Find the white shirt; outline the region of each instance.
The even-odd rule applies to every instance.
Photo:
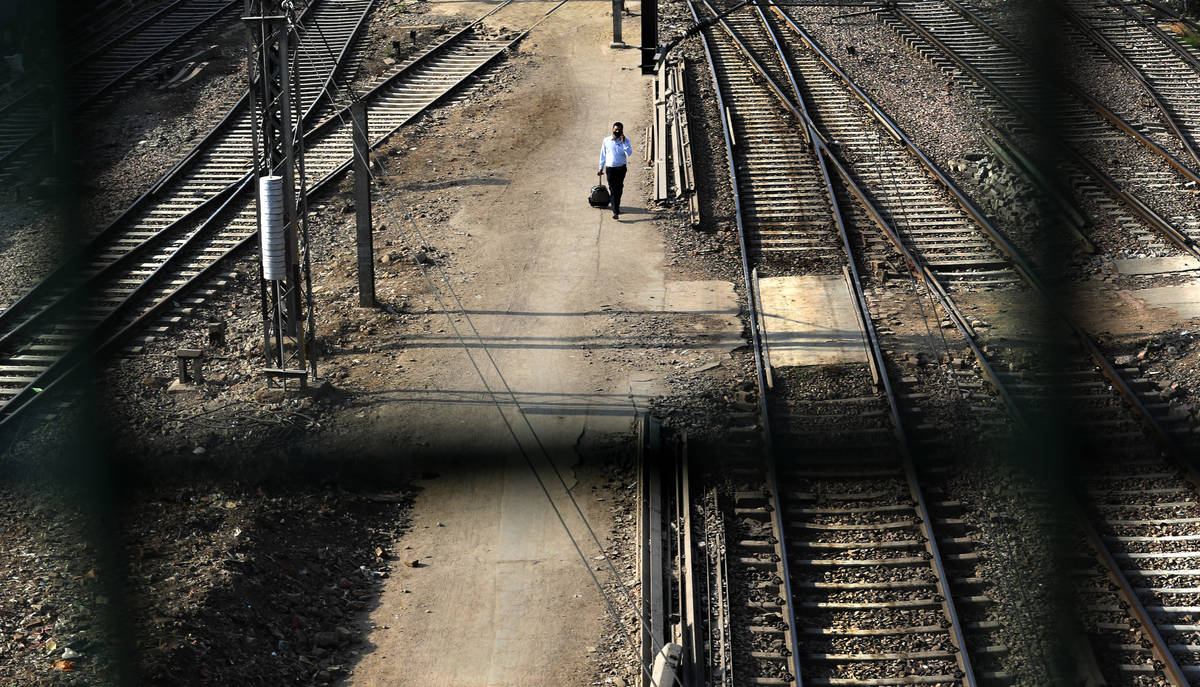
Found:
[[[602,170],[606,167],[617,167],[626,165],[628,156],[632,154],[632,147],[627,134],[619,143],[610,135],[603,138],[600,156],[600,169]]]

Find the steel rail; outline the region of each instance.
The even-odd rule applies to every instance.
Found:
[[[53,293],[75,280],[73,264],[120,230],[122,225],[154,204],[170,183],[179,179],[188,166],[206,153],[215,139],[225,135],[238,117],[243,116],[248,96],[243,96],[209,132],[206,136],[104,229],[94,236],[61,266],[45,277],[0,314],[0,333],[20,314],[36,305],[46,297],[62,300]],[[243,187],[246,179],[253,175],[249,169],[242,178],[231,182],[169,225],[163,227],[132,250],[145,251],[151,250],[173,231],[186,224],[205,217],[213,205],[222,202],[223,195]],[[449,43],[461,37],[486,17],[508,5],[513,0],[507,0],[486,14],[454,34],[445,41],[427,50],[411,60],[389,77],[366,93],[363,97],[371,97],[399,79],[407,76],[444,50]],[[340,66],[326,79],[325,88],[313,101],[305,115],[307,122],[318,112],[322,96],[328,92]],[[351,38],[347,40],[340,54],[344,59],[355,36],[359,35],[364,25],[366,14],[365,10]],[[344,113],[343,109],[330,115],[310,133],[318,134]],[[308,3],[302,19],[315,9],[317,2]],[[11,333],[0,334],[0,351]]]
[[[174,10],[189,0],[173,0],[142,18],[137,19],[105,37],[105,41],[88,52],[73,59],[69,65],[68,70],[77,67],[91,60],[101,53],[112,49],[129,35],[153,22],[161,16]]]
[[[930,564],[934,567],[936,588],[941,596],[941,606],[950,623],[951,640],[958,650],[955,659],[969,687],[977,687],[978,683],[954,597],[949,588],[949,577],[933,526],[933,519],[918,478],[905,430],[899,403],[891,383],[886,364],[862,286],[848,232],[825,160],[831,153],[810,121],[809,137],[813,145],[832,205],[846,255],[860,324],[868,336],[870,353],[891,412],[893,425],[901,455],[901,461],[925,539],[925,547],[930,556]],[[953,315],[958,310],[946,307],[972,349],[977,349],[976,341],[964,331],[966,322]],[[771,30],[772,37],[783,59],[782,49]],[[949,298],[938,289],[938,299]],[[873,206],[871,211],[878,216]]]
[[[943,181],[947,191],[957,198],[985,231],[1013,261],[1017,270],[1036,291],[1053,314],[1059,318],[1077,337],[1090,357],[1131,406],[1162,449],[1173,455],[1179,455],[1179,449],[1157,420],[1149,411],[1139,397],[1081,327],[1055,304],[1050,291],[1039,279],[1036,272],[1016,247],[1012,246],[998,229],[992,225],[951,180],[930,161],[887,114],[846,75],[807,33],[776,6],[773,10],[787,23],[858,96],[875,114],[876,118],[919,157],[933,174]],[[999,378],[992,378],[1000,389]],[[830,150],[830,156],[837,160]],[[1017,408],[1010,403],[1010,408]]]
[[[137,299],[156,285],[161,278],[168,273],[168,268],[188,257],[186,252],[210,225],[215,223],[229,210],[237,195],[231,193],[211,216],[197,227],[171,255],[168,259],[158,266],[147,276],[115,307],[106,314],[102,320],[94,325],[92,332],[69,344],[68,352],[53,362],[16,394],[0,406],[0,431],[8,420],[26,411],[34,400],[46,397],[47,392],[55,389],[58,381],[69,377],[84,364],[103,355],[107,344],[100,344],[93,353],[87,350],[87,345],[94,343],[95,336],[103,336],[106,330],[137,303]],[[163,299],[160,303],[171,303],[179,292],[178,288],[169,298]],[[142,322],[143,318],[137,318],[134,322]]]
[[[207,15],[199,16],[198,22],[155,47],[149,46],[152,50],[118,73],[100,80],[84,79],[86,91],[82,94],[67,92],[71,109],[80,110],[110,92],[147,64],[211,24],[236,4],[238,0],[225,0],[219,8]],[[168,21],[177,19],[176,12],[190,17],[196,10],[181,0],[176,0],[135,24],[86,57],[75,61],[67,74],[67,81],[77,81],[81,78],[79,73],[91,69],[104,69],[106,65],[96,65],[102,53],[129,47],[122,43],[133,40],[132,36],[164,19]],[[0,174],[11,172],[10,167],[34,146],[44,141],[51,125],[40,118],[44,123],[35,129],[31,130],[24,140],[0,156]],[[8,113],[7,105],[0,113]],[[119,62],[111,67],[120,68]]]
[[[81,381],[94,362],[104,359],[115,353],[124,342],[152,319],[170,308],[179,297],[211,276],[217,268],[249,246],[257,239],[257,232],[250,232],[173,290],[161,297],[131,321],[120,327],[91,350],[84,350],[80,345],[58,360],[0,408],[0,432],[13,429],[17,421],[32,409],[44,405],[45,399],[55,397],[69,385]],[[528,35],[527,30],[508,41],[459,79],[444,87],[443,91],[397,125],[374,140],[371,147],[377,147],[400,128],[439,103],[462,86],[465,81],[494,62],[502,54]],[[220,218],[232,210],[239,194],[231,193],[198,229],[191,233],[186,245],[202,240],[206,228],[217,225]],[[316,194],[335,182],[351,166],[352,160],[348,160],[309,187],[309,194]],[[93,330],[112,329],[117,313],[112,313]],[[183,245],[168,260],[173,264],[184,259]],[[168,275],[165,264],[154,272],[159,281]],[[364,97],[380,95],[383,89],[377,87]],[[458,38],[465,30],[445,40],[443,45]],[[124,310],[132,307],[127,300],[118,307]],[[314,130],[307,134],[315,138],[323,131]],[[149,279],[137,288],[150,289]],[[327,121],[336,121],[342,110]],[[477,21],[466,28],[475,27]],[[501,7],[513,1],[508,0]]]
[[[1200,59],[1164,31],[1155,23],[1133,9],[1129,4],[1115,0],[1109,4],[1119,8],[1132,17],[1136,18],[1143,27],[1157,37],[1190,66],[1200,73]],[[1192,30],[1200,34],[1200,28],[1190,19],[1156,2],[1141,0],[1143,4],[1159,11],[1177,21],[1185,24]]]
[[[224,128],[248,106],[248,90],[241,97],[209,132],[163,175],[150,186],[148,190],[110,224],[110,228],[129,217],[148,197],[160,191],[170,182],[177,178],[185,166],[204,153],[213,139],[224,133]],[[348,47],[357,36],[367,12],[375,5],[372,1],[357,26],[339,54],[338,64],[344,58]],[[307,4],[297,19],[299,26],[303,29],[303,23],[314,12],[320,0],[313,0]],[[324,91],[316,96],[304,115],[306,123],[316,114],[321,96],[328,91]],[[333,80],[326,79],[326,89]]]
[[[730,136],[732,122],[728,121],[727,110],[721,90],[707,36],[700,31],[701,41],[713,80],[713,86],[716,97],[718,113],[721,119],[726,155],[726,162],[728,166],[734,207],[734,217],[737,228],[743,275],[743,285],[745,289],[753,347],[758,385],[763,391],[767,388],[762,356],[763,344],[756,324],[758,320],[750,268],[736,168],[733,156],[733,143]],[[765,397],[760,396],[760,414],[762,418],[762,435],[769,453],[774,452]],[[700,19],[693,0],[687,0],[687,5],[695,22],[699,23]]]
[[[1080,337],[1093,357],[1103,370],[1121,390],[1122,394],[1128,399],[1132,399],[1135,406],[1138,410],[1141,418],[1150,424],[1158,425],[1153,418],[1140,403],[1141,402],[1111,365],[1100,353],[1093,343],[1076,327],[1068,320],[1076,334]],[[886,223],[882,222],[882,218],[872,206],[866,195],[860,188],[859,192],[861,198],[872,213],[876,221],[886,228]],[[1022,426],[1026,425],[1022,411],[1010,402],[1008,404],[1013,415]],[[973,337],[967,336],[966,339],[970,342],[978,360],[986,366],[986,360],[975,344]],[[907,253],[898,237],[894,231],[889,231],[887,227],[885,230],[893,242],[898,245]],[[995,386],[1005,395],[1006,399],[1010,398],[1005,389],[1005,385],[992,375]],[[815,141],[817,146],[822,146],[823,137],[819,136],[819,131],[814,130],[815,136],[810,133],[810,138]],[[825,153],[834,164],[839,164],[836,156],[828,147],[824,147]],[[840,170],[850,186],[854,183],[848,171],[844,167]],[[783,97],[782,93],[776,91],[776,97]],[[1042,292],[1040,286],[1035,282],[1040,294]],[[952,313],[956,311],[947,307],[947,311]],[[1032,275],[1033,271],[1026,268],[1028,274]],[[934,537],[929,536],[930,541],[936,541]],[[918,500],[924,500],[917,494]]]
[[[1107,577],[1118,589],[1119,594],[1129,607],[1130,611],[1151,643],[1151,651],[1155,658],[1161,662],[1167,678],[1174,687],[1190,687],[1191,683],[1187,679],[1165,640],[1159,631],[1157,625],[1116,561],[1111,552],[1091,523],[1080,517],[1080,525],[1106,571]]]
[[[83,46],[70,46],[84,51],[81,57],[72,57],[67,64],[68,69],[85,61],[99,52],[108,48],[126,34],[162,12],[167,11],[179,4],[182,0],[171,0],[162,7],[154,8],[148,3],[133,3],[136,10],[142,10],[142,14],[132,13],[136,16],[129,17],[130,3],[119,0],[104,0],[89,5],[88,11],[75,16],[73,20],[75,26],[67,31],[72,40],[79,38]],[[124,4],[128,7],[119,7],[108,13],[108,18],[112,19],[108,26],[95,33],[88,35],[80,35],[87,29],[92,29],[102,17],[108,5]]]
[[[902,462],[910,492],[916,504],[915,508],[925,540],[924,545],[930,557],[930,564],[934,569],[937,589],[942,598],[941,605],[948,618],[954,644],[958,650],[955,659],[964,674],[963,678],[968,687],[978,687],[979,681],[975,674],[959,614],[949,585],[950,577],[945,565],[936,533],[933,528],[934,520],[920,483],[912,457],[906,453]]]
[[[863,331],[867,333],[869,351],[891,413],[893,427],[907,481],[925,537],[925,546],[935,573],[936,587],[941,597],[941,606],[950,623],[951,639],[958,650],[955,659],[969,687],[978,685],[957,607],[949,587],[949,578],[933,526],[933,521],[916,472],[898,400],[893,389],[874,323],[863,289],[845,220],[826,161],[835,157],[811,117],[779,38],[761,7],[755,7],[756,13],[772,43],[793,87],[797,99],[796,108],[802,115],[812,153],[816,158],[831,205],[845,255],[857,312]],[[969,329],[957,309],[947,306],[948,296],[940,289],[936,289],[937,296],[973,349],[977,349],[973,336],[968,335]],[[892,228],[888,226],[886,233],[912,258]],[[875,218],[882,219],[873,203],[860,196]],[[839,173],[849,172],[839,165]],[[722,23],[732,36],[731,27]]]
[[[97,272],[85,278],[80,284],[60,295],[38,312],[10,329],[0,334],[0,351],[8,350],[16,342],[28,332],[72,307],[74,295],[95,285],[112,276],[121,274],[124,269],[142,259],[144,254],[156,246],[169,232],[173,233],[182,223],[169,226],[150,239],[155,244],[138,250],[132,250],[116,259]],[[234,189],[227,189],[203,202],[197,209],[197,213],[209,214],[214,208],[220,209],[244,187],[244,182],[241,187]],[[64,269],[75,270],[81,267],[76,259],[69,259],[62,264]],[[6,321],[4,317],[16,304],[0,316],[0,322]]]
[[[1062,141],[1058,141],[1058,148],[1083,168],[1087,174],[1097,180],[1137,215],[1188,254],[1200,259],[1200,245],[1162,217],[1139,198],[1125,189],[1076,148]],[[1030,122],[1037,122],[1038,118],[1027,110],[995,83],[943,42],[900,9],[895,7],[894,13],[905,22],[908,27],[943,53],[960,69],[968,74],[1018,115]],[[1200,179],[1184,167],[1178,166],[1191,178]],[[1142,137],[1148,143],[1156,149],[1157,145]],[[1165,150],[1161,154],[1173,160]]]
[[[226,134],[229,127],[242,115],[249,96],[243,95],[200,141],[195,144],[187,153],[103,229],[91,237],[60,266],[32,287],[0,314],[0,330],[20,312],[50,292],[60,289],[64,283],[73,281],[74,264],[112,235],[133,216],[149,207],[169,183],[178,179],[188,165],[206,152],[214,140]],[[205,215],[212,204],[221,202],[223,195],[243,184],[244,179],[232,183],[214,193],[178,220],[178,223],[194,221],[196,217]],[[145,240],[151,243],[176,225],[172,223]],[[304,17],[318,4],[314,1],[306,5]],[[4,337],[0,337],[0,350],[3,346]]]
[[[909,442],[904,430],[900,411],[887,372],[874,324],[869,315],[870,310],[863,292],[844,216],[835,192],[823,152],[828,152],[827,142],[812,120],[794,74],[782,48],[779,38],[760,6],[755,6],[754,11],[776,51],[778,58],[796,97],[794,102],[784,96],[776,83],[767,75],[766,70],[737,36],[732,27],[723,18],[719,22],[753,67],[767,79],[770,88],[783,103],[785,108],[800,120],[803,125],[810,152],[816,161],[824,188],[829,200],[833,218],[838,229],[851,280],[857,316],[868,337],[870,356],[892,413],[892,419],[898,446],[905,457],[909,456]]]
[[[96,86],[94,90],[72,102],[72,106],[77,110],[82,110],[100,97],[110,92],[152,61],[160,57],[165,53],[193,36],[221,18],[232,8],[237,4],[238,0],[228,0],[208,14],[201,17],[197,23],[172,38],[127,68],[119,74],[111,77],[108,81]]]
[[[717,71],[707,35],[702,30],[699,35],[712,76],[718,111],[722,121],[722,134],[725,140],[726,161],[728,165],[743,274],[743,278],[759,393],[759,409],[766,452],[767,482],[773,507],[770,514],[775,534],[775,554],[779,559],[783,580],[780,586],[789,643],[791,675],[797,687],[804,685],[800,664],[800,654],[794,603],[790,583],[790,572],[783,527],[779,485],[775,467],[775,450],[771,431],[766,393],[767,389],[762,336],[758,329],[758,317],[754,286],[752,282],[736,166],[733,156],[733,143],[730,136],[732,128]],[[695,22],[701,22],[694,0],[687,0],[687,5]]]
[[[772,10],[855,95],[868,109],[876,120],[898,141],[902,144],[956,201],[971,219],[979,225],[1002,253],[1013,262],[1014,268],[1027,280],[1043,288],[1035,270],[1027,263],[1017,248],[990,221],[978,207],[944,171],[924,153],[886,112],[850,78],[830,56],[787,14],[775,5],[771,5]],[[836,159],[836,155],[826,146],[827,154]],[[848,169],[839,161],[839,166]]]
[[[1110,570],[1110,574],[1122,589],[1126,600],[1141,622],[1147,627],[1154,645],[1154,655],[1163,662],[1171,676],[1183,676],[1145,609],[1117,568],[1115,562],[1097,535],[1089,528],[1089,537]],[[1165,436],[1157,422],[1144,407],[1137,396],[1083,331],[1067,320],[1069,325],[1086,347],[1088,352],[1104,373],[1121,391],[1127,400],[1131,400],[1143,422],[1150,425],[1165,440]],[[973,336],[967,336],[964,330],[964,337],[969,343],[979,362],[984,365],[995,387],[1002,393],[1013,416],[1021,426],[1027,426],[1023,411],[1016,406],[1006,388],[990,369]],[[862,191],[856,188],[856,193],[895,245],[911,260],[912,258],[895,233],[883,220]],[[905,465],[915,497],[922,508],[921,515],[923,522],[929,522],[929,517],[910,461],[906,461]],[[836,157],[822,142],[818,132],[818,136],[809,135],[821,145],[830,159],[836,161]],[[1195,484],[1200,485],[1200,476],[1189,466],[1189,471]],[[846,169],[841,172],[849,185],[856,186]],[[936,547],[936,539],[930,531],[928,538]],[[944,569],[939,567],[939,580],[944,579]],[[934,560],[940,564],[941,559],[938,555]],[[944,596],[950,598],[946,590],[942,590]],[[936,281],[936,277],[930,276],[931,280]],[[1177,684],[1187,685],[1186,681]],[[1035,284],[1040,294],[1041,289]]]

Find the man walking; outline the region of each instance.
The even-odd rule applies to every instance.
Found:
[[[600,168],[596,175],[606,175],[611,194],[613,218],[617,219],[620,215],[620,201],[623,188],[623,184],[627,171],[627,161],[632,152],[631,142],[623,133],[623,123],[615,122],[612,129],[612,136],[603,138],[600,160]]]

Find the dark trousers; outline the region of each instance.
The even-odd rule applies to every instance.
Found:
[[[620,202],[623,189],[623,184],[627,171],[627,166],[623,166],[617,167],[606,167],[605,172],[611,195],[612,210],[616,215],[620,210]]]

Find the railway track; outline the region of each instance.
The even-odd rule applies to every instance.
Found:
[[[791,684],[799,673],[811,684],[843,684],[840,679],[881,685],[906,681],[959,682],[970,672],[961,661],[975,656],[984,667],[976,676],[988,682],[1007,682],[1001,659],[1007,650],[995,641],[996,624],[987,619],[988,600],[971,574],[971,537],[960,529],[952,535],[904,529],[907,525],[864,513],[910,512],[922,486],[904,459],[902,406],[909,417],[921,415],[915,377],[902,380],[899,400],[877,394],[864,370],[857,371],[857,395],[786,402],[764,400],[764,423],[777,447],[790,445],[809,454],[800,459],[791,455],[778,477],[743,467],[738,479],[747,487],[738,495],[729,576],[750,579],[743,606],[731,609],[735,672],[755,684]],[[803,64],[799,46],[790,46],[792,58],[752,59],[769,51],[761,37],[773,33],[765,16],[756,20],[731,18],[723,27],[729,36],[749,36],[735,51],[715,34],[708,43],[722,109],[733,120],[731,140],[742,130],[746,148],[755,142],[752,129],[739,130],[736,98],[756,81],[752,76],[721,76],[740,51],[760,75],[758,89],[771,92],[794,115],[824,124],[809,133],[853,194],[841,190],[841,208],[854,195],[908,263],[945,297],[942,314],[956,323],[997,395],[984,392],[978,374],[966,374],[972,402],[986,407],[981,423],[1003,428],[1005,411],[1023,427],[1030,412],[1052,413],[1055,405],[1080,409],[1066,414],[1070,433],[1091,436],[1088,448],[1135,446],[1144,451],[1175,450],[1192,431],[1186,424],[1174,430],[1169,404],[1143,403],[1153,395],[1136,370],[1117,370],[1082,332],[1063,319],[1040,345],[1022,346],[998,336],[973,332],[950,297],[971,303],[972,290],[941,283],[951,273],[920,270],[927,253],[936,261],[938,250],[926,251],[903,237],[902,227],[914,214],[886,209],[888,179],[863,173],[865,189],[853,181],[853,162],[841,164],[842,154],[868,168],[874,161],[870,150],[842,144],[835,149],[815,130],[829,121],[839,140],[884,138],[835,127],[855,119],[853,98],[838,97],[833,83],[823,83],[814,70],[798,66],[799,79],[787,73],[784,63]],[[923,538],[952,547],[959,572],[956,578],[908,570],[894,588],[840,571],[827,578],[803,577],[799,570],[837,571],[837,551],[855,552],[844,560],[879,566],[910,557]],[[916,628],[943,629],[919,624],[938,617],[937,604],[916,590],[931,588],[972,608],[970,622],[954,624],[954,639],[939,638],[913,652]],[[1036,273],[1008,246],[997,263],[1024,288],[1006,279],[1000,287],[1013,296],[1007,303],[1039,299]],[[797,624],[796,605],[807,603],[835,628],[862,622],[873,603],[878,632],[840,633]],[[962,529],[961,505],[940,497],[936,517],[927,512],[919,520]],[[1069,361],[1066,373],[1039,365],[1036,356],[1051,350]],[[908,140],[882,113],[873,110],[857,117],[882,121],[894,140]],[[841,77],[833,62],[796,27],[789,24],[818,59]],[[830,520],[780,522],[775,514],[791,512]],[[896,609],[910,603],[912,624],[896,622]],[[830,525],[821,538],[803,539],[810,525]],[[872,460],[847,469],[845,455],[869,455]],[[734,177],[738,198],[756,189]],[[953,195],[952,183],[923,199]],[[754,166],[730,164],[739,176]],[[973,215],[966,200],[956,199],[960,210]],[[784,503],[787,494],[799,494],[800,503]],[[762,109],[762,96],[745,100]],[[761,205],[741,202],[743,213]],[[1048,315],[1033,308],[1031,319]],[[796,388],[827,387],[805,382]],[[819,508],[810,502],[829,497]],[[895,178],[914,176],[911,168]],[[798,550],[821,552],[802,557]],[[847,223],[864,226],[861,217]],[[877,643],[879,637],[901,638]]]
[[[1015,146],[1027,152],[1037,144],[1030,136],[1052,121],[1063,141],[1061,177],[1086,186],[1083,193],[1103,190],[1110,199],[1184,251],[1197,256],[1196,240],[1200,225],[1190,192],[1200,179],[1189,160],[1172,153],[1143,132],[1059,76],[1043,74],[1019,44],[984,21],[966,2],[947,0],[936,3],[900,3],[884,20],[901,38],[963,86],[983,109],[989,110],[995,125],[1013,136]]]
[[[998,388],[1003,389],[1015,417],[1052,413],[1054,407],[1073,409],[1064,415],[1070,435],[1085,437],[1079,450],[1086,456],[1104,456],[1107,474],[1095,478],[1089,493],[1094,499],[1087,522],[1100,523],[1101,533],[1092,532],[1090,540],[1122,595],[1120,603],[1134,610],[1133,621],[1112,619],[1119,606],[1111,594],[1092,595],[1085,609],[1091,628],[1112,641],[1097,643],[1096,654],[1107,657],[1104,663],[1115,669],[1109,676],[1113,684],[1124,684],[1133,675],[1162,676],[1172,684],[1194,684],[1200,675],[1194,607],[1187,603],[1197,586],[1188,568],[1196,553],[1194,530],[1184,531],[1195,523],[1187,517],[1153,518],[1146,515],[1155,509],[1193,514],[1195,509],[1196,477],[1192,467],[1162,460],[1161,453],[1178,456],[1196,454],[1195,423],[1185,409],[1173,408],[1139,367],[1121,368],[1111,363],[1083,333],[1064,321],[1038,346],[1031,349],[983,339],[977,349],[984,352]],[[1140,510],[1140,519],[1113,521],[1112,513],[1128,513]],[[1047,355],[1059,365],[1039,363],[1037,357]],[[1121,660],[1111,661],[1113,650],[1122,653]],[[1141,490],[1129,490],[1131,482]]]
[[[251,123],[244,99],[177,164],[108,226],[97,232],[74,260],[70,260],[0,314],[0,342],[51,313],[76,289],[150,250],[163,251],[162,244],[177,240],[207,218],[250,180]],[[337,74],[337,63],[351,63],[356,57],[351,45],[371,5],[370,0],[318,5],[306,19],[323,24],[322,33],[301,39],[299,51],[312,57],[301,62],[300,82],[305,115],[311,117],[319,107],[328,111],[328,103],[319,99],[336,77],[349,78],[348,74]],[[335,47],[326,49],[327,41]]]
[[[239,4],[236,0],[177,0],[146,16],[142,16],[106,34],[99,44],[85,42],[77,57],[66,71],[65,88],[65,105],[73,110],[80,110],[116,88],[155,59],[220,19],[230,17]],[[45,152],[50,141],[46,99],[41,89],[34,89],[0,109],[0,182],[11,180],[16,173]]]
[[[148,194],[121,220],[99,237],[82,257],[83,265],[64,268],[80,277],[63,286],[53,276],[0,315],[0,427],[40,397],[83,360],[113,351],[154,316],[192,304],[183,295],[189,287],[213,275],[221,261],[252,241],[256,235],[254,196],[248,189],[248,137],[239,152],[231,140],[243,133],[236,127],[194,154],[199,163],[158,191]],[[368,105],[371,142],[377,144],[410,119],[433,105],[523,37],[500,40],[489,38],[472,25],[408,62],[362,97]],[[306,171],[309,190],[314,193],[349,168],[352,148],[349,121],[344,110],[333,108],[333,113],[306,134]],[[323,49],[306,53],[317,61],[330,54]],[[332,25],[321,24],[325,38],[332,40]],[[308,82],[323,83],[327,78],[315,73]]]
[[[75,8],[77,13],[72,14],[73,19],[65,31],[71,38],[71,44],[66,46],[69,53],[69,63],[74,64],[119,39],[121,35],[133,29],[164,8],[161,3],[124,3],[119,0],[101,0],[81,8]]]
[[[1116,610],[1110,593],[1094,581],[1089,588],[1087,610],[1097,618],[1093,624],[1100,650],[1108,656],[1102,667],[1109,672],[1114,683],[1142,676],[1162,677],[1169,684],[1180,687],[1200,683],[1200,625],[1197,621],[1200,572],[1194,562],[1200,557],[1196,524],[1200,522],[1200,478],[1192,467],[1129,449],[1111,453],[1085,479],[1085,497],[1088,523],[1087,537],[1102,565],[1107,581],[1116,591],[1130,617],[1104,619]]]
[[[68,99],[72,108],[81,109],[105,92],[112,89],[135,73],[156,57],[218,20],[235,16],[234,11],[242,5],[236,0],[178,0],[122,34],[119,38],[81,58],[69,69],[66,83]]]
[[[755,82],[755,73],[744,64],[735,44],[725,41],[713,41],[709,46],[714,67],[722,72],[731,122],[733,164],[738,172],[738,193],[749,250],[755,258],[772,253],[783,253],[817,264],[830,261],[841,264],[841,248],[837,241],[828,198],[819,182],[820,175],[802,132],[785,115],[772,94]]]
[[[1155,19],[1124,3],[1079,1],[1070,3],[1068,17],[1077,29],[1083,32],[1123,66],[1154,100],[1173,132],[1187,152],[1193,165],[1200,166],[1200,94],[1196,91],[1200,80],[1200,60],[1175,41],[1156,25]]]
[[[736,474],[743,487],[735,496],[728,576],[739,580],[743,602],[730,609],[735,684],[899,684],[912,682],[975,684],[964,626],[976,633],[990,629],[985,623],[960,623],[932,517],[908,449],[896,396],[876,391],[875,381],[890,388],[882,358],[872,366],[847,364],[837,385],[779,374],[763,419],[776,453],[787,460],[743,464]],[[780,159],[776,149],[799,150],[810,156],[809,174],[819,174],[824,163],[807,148],[807,139],[795,131],[792,142],[782,141],[765,116],[747,126],[738,121],[742,108],[774,117],[806,110],[798,101],[788,104],[750,75],[755,71],[777,84],[809,81],[809,74],[793,77],[780,54],[770,67],[744,57],[768,55],[762,34],[755,35],[752,23],[762,30],[767,19],[761,15],[744,19],[730,17],[724,34],[711,35],[707,43],[719,94],[743,160]],[[761,188],[754,164],[731,164],[747,246],[753,246],[758,214],[779,205],[754,201]],[[827,236],[848,252],[850,240],[837,232],[831,177],[826,174],[808,184],[825,190],[822,204],[817,193],[800,217],[814,218],[824,211]],[[977,276],[985,282],[994,281],[994,271],[950,268],[956,258],[937,260],[949,250],[944,234],[922,245],[943,279]],[[852,259],[844,252],[835,266],[832,258],[798,263],[810,271],[840,267]],[[805,398],[806,388],[843,387],[833,398]],[[980,582],[966,577],[958,582],[960,593]],[[757,270],[781,267],[767,258],[754,265]],[[1003,651],[976,636],[973,641],[996,654]],[[969,560],[973,553],[959,550],[951,558]],[[867,213],[859,213],[853,221],[871,223]],[[989,678],[1003,679],[1002,671],[988,670]],[[936,224],[943,207],[928,213]],[[1002,266],[1003,258],[994,257],[988,267]],[[773,96],[785,106],[767,107]],[[848,127],[853,108],[840,120]],[[907,390],[910,402],[922,394]],[[851,208],[843,195],[838,207]],[[967,538],[951,537],[959,545]]]

